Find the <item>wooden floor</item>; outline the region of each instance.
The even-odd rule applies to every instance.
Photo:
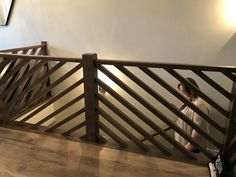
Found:
[[[0,163],[0,177],[79,177],[129,177],[205,177],[209,177],[208,168],[191,164],[184,163],[158,158],[137,154],[129,152],[111,149],[91,144],[82,143],[31,133],[4,128],[0,128],[0,148],[1,152]]]

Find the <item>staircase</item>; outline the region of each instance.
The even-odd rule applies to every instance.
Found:
[[[2,102],[1,115],[2,126],[63,137],[75,140],[81,139],[89,142],[103,144],[108,147],[118,148],[123,150],[139,152],[144,154],[191,162],[204,163],[214,160],[217,152],[227,152],[224,150],[232,146],[230,143],[235,134],[235,126],[232,126],[235,119],[235,99],[236,67],[222,66],[204,66],[162,63],[153,63],[106,59],[98,59],[96,54],[85,54],[80,58],[51,57],[47,55],[47,43],[42,41],[41,45],[5,50],[0,51],[1,65],[0,63],[1,75],[0,82],[2,94],[0,98]],[[176,87],[179,82],[184,83],[192,89],[212,107],[212,113],[208,115],[179,93]],[[209,125],[210,133],[205,131],[181,112],[177,107],[184,103],[202,117]],[[178,117],[198,132],[207,142],[212,151],[204,147],[189,136],[174,123]],[[175,131],[201,151],[200,155],[195,155],[187,150],[172,137]],[[197,78],[204,89],[199,89],[186,80],[185,76]]]

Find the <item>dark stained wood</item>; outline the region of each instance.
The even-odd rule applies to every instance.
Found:
[[[14,48],[10,49],[0,50],[0,52],[4,52],[2,53],[7,52],[12,52],[16,53],[16,52],[24,50],[37,49],[42,47],[42,45],[32,45],[34,46],[30,46],[18,48]]]
[[[166,132],[169,130],[171,130],[171,127],[166,127],[168,128],[164,128],[163,131]],[[154,137],[155,137],[161,134],[157,132],[151,135]],[[147,140],[148,139],[144,138],[141,140],[143,142]]]
[[[165,139],[171,144],[187,156],[192,159],[196,159],[191,155],[191,153],[187,151],[184,147],[177,142],[170,136],[167,134],[157,125],[140,111],[131,104],[126,100],[122,97],[116,92],[108,86],[105,83],[98,79],[99,86],[100,86],[103,88],[111,95],[115,98],[127,108],[144,122],[157,132]],[[144,138],[148,140],[148,138],[146,137]]]
[[[233,73],[227,72],[226,71],[222,72],[223,74],[234,82],[236,82],[236,71],[233,71]],[[234,73],[234,74],[233,74]]]
[[[6,76],[12,69],[13,68],[14,68],[16,64],[18,64],[20,60],[16,59],[12,60],[11,61],[9,64],[10,65],[7,65],[4,69],[5,71],[3,75],[2,74],[2,78]]]
[[[5,89],[4,94],[8,95],[6,94],[8,94],[16,88],[21,84],[22,84],[22,82],[32,75],[36,70],[40,69],[40,67],[41,67],[47,62],[45,61],[41,61],[34,66],[34,67],[27,71],[27,73],[26,73],[12,85],[7,89]],[[1,99],[3,95],[0,95],[0,99]]]
[[[215,128],[223,134],[227,133],[226,132],[226,129],[222,127],[211,118],[199,109],[198,107],[188,100],[177,91],[175,89],[162,79],[149,69],[148,68],[140,67],[140,69],[155,81],[158,83],[171,93],[188,106],[193,110],[199,115],[203,118]]]
[[[155,115],[169,126],[175,131],[183,137],[189,142],[199,149],[202,153],[208,157],[209,159],[214,160],[214,156],[204,148],[196,142],[190,137],[181,129],[174,123],[161,113],[154,107],[137,94],[137,93],[130,88],[124,83],[104,67],[103,66],[99,66],[99,70],[101,71],[106,75],[118,85],[122,88],[134,98],[150,111]]]
[[[16,62],[16,59],[12,60],[5,60],[3,57],[3,60],[0,64],[0,71],[2,71],[6,66],[12,62]]]
[[[123,120],[129,125],[133,128],[143,136],[147,138],[153,145],[164,153],[168,155],[172,155],[171,154],[168,150],[165,149],[168,149],[155,139],[145,130],[133,120],[125,114],[123,112],[110,102],[104,97],[102,95],[98,95],[99,100],[114,112]]]
[[[228,128],[227,135],[225,141],[225,145],[223,151],[223,159],[225,164],[223,164],[227,167],[228,175],[230,177],[235,177],[236,173],[235,169],[236,167],[236,94],[234,97],[234,101],[232,107],[233,108],[232,111],[230,120]]]
[[[46,129],[45,131],[47,132],[51,132],[57,128],[68,122],[73,119],[85,112],[85,108],[83,108],[79,110],[67,117],[61,121]]]
[[[41,47],[38,52],[37,51],[36,55],[43,55],[43,49]]]
[[[19,70],[14,73],[12,77],[11,77],[1,85],[2,89],[3,91],[4,89],[4,99],[3,97],[4,102],[8,102],[8,99],[9,101],[11,97],[15,94],[18,89],[13,89],[11,93],[6,93],[6,91],[7,89],[13,87],[11,86],[15,84],[13,83],[25,73],[27,72],[28,68],[27,64],[28,65],[27,63],[26,65],[25,65]]]
[[[42,48],[41,46],[42,51],[42,55],[48,55],[47,46],[47,41],[41,41],[41,44]]]
[[[236,151],[236,139],[231,138],[230,144],[228,144],[227,150],[228,148],[227,152],[227,156],[231,158],[233,158],[234,157],[235,158],[234,161],[235,159],[236,161],[236,157],[233,156],[235,155]],[[233,135],[236,135],[236,128],[232,129],[231,128],[232,131],[230,132],[235,134]],[[236,125],[234,122],[234,127],[236,127]],[[231,159],[230,161],[232,161]]]
[[[122,60],[104,59],[99,59],[96,64],[113,65],[129,66],[144,67],[158,68],[171,69],[175,69],[192,70],[196,69],[198,70],[205,71],[209,71],[230,72],[235,72],[236,74],[236,67],[234,66],[211,66],[195,65],[177,64],[165,63],[147,62],[146,63],[147,59],[145,59],[145,62],[139,61]]]
[[[25,49],[23,50],[22,50],[21,54],[25,55],[26,54],[28,53],[29,49]]]
[[[37,51],[38,48],[35,48],[31,49],[30,55],[34,55]]]
[[[82,94],[78,96],[77,97],[66,104],[64,105],[60,108],[47,116],[38,122],[34,125],[33,126],[32,128],[36,128],[38,127],[45,122],[49,120],[58,114],[62,112],[77,102],[84,98],[84,94]]]
[[[29,62],[27,61],[22,60],[18,63],[20,64],[18,64],[13,68],[6,74],[0,79],[0,85],[4,84],[5,82],[17,72],[26,64]]]
[[[40,60],[57,61],[71,62],[76,63],[81,63],[82,59],[78,58],[74,58],[60,57],[42,56],[44,55],[39,56],[35,55],[24,55],[14,54],[10,54],[0,53],[0,57],[5,57],[6,60],[12,59],[16,59],[20,58],[26,60]]]
[[[82,56],[83,72],[84,84],[84,91],[85,99],[84,97],[85,103],[85,114],[86,130],[86,134],[85,136],[88,141],[97,142],[98,142],[98,140],[99,128],[97,124],[98,120],[98,113],[96,112],[96,108],[98,105],[98,101],[96,97],[96,93],[98,90],[97,84],[95,83],[95,79],[97,76],[97,70],[95,67],[95,63],[97,59],[97,55],[95,54],[85,54],[83,55]]]
[[[149,86],[146,84],[136,76],[124,67],[122,66],[116,66],[118,69],[133,81],[142,88],[153,97],[167,108],[173,113],[183,120],[185,122],[195,130],[201,135],[218,148],[220,149],[222,146],[222,144],[218,142],[207,133],[200,128],[199,126],[189,119],[186,115],[182,113],[174,106],[170,103],[163,97],[154,90]]]
[[[218,148],[221,148],[222,145],[200,129],[197,125],[190,121],[183,115],[164,98],[130,72],[123,66],[132,66],[139,67],[142,71],[144,68],[146,75],[150,70],[145,67],[163,68],[179,80],[187,82],[184,78],[175,71],[174,69],[191,70],[204,80],[228,99],[232,100],[233,96],[217,83],[201,71],[208,71],[221,72],[230,79],[234,81],[236,80],[234,73],[236,73],[236,67],[206,66],[201,66],[178,64],[135,62],[130,61],[98,60],[96,54],[87,54],[83,55],[83,59],[77,58],[67,58],[43,56],[35,56],[38,55],[47,55],[47,43],[42,40],[41,45],[22,48],[18,48],[4,51],[5,52],[12,52],[13,54],[0,53],[0,56],[5,58],[0,67],[4,68],[11,61],[11,65],[2,79],[8,77],[2,84],[4,90],[8,90],[9,95],[4,97],[8,111],[3,114],[9,113],[7,119],[9,120],[16,117],[17,112],[10,114],[9,110],[11,110],[19,100],[22,105],[21,111],[28,109],[41,99],[50,95],[50,90],[62,82],[61,78],[51,84],[49,78],[53,70],[48,71],[48,65],[45,63],[45,74],[41,77],[37,79],[37,83],[30,78],[23,84],[23,79],[19,81],[25,75],[21,72],[32,71],[27,68],[19,67],[23,62],[27,63],[33,60],[40,61],[62,61],[60,64],[68,62],[81,63],[79,67],[83,66],[85,82],[84,86],[85,94],[85,108],[84,108],[69,116],[62,121],[48,128],[46,131],[50,132],[76,117],[85,111],[85,115],[90,114],[90,117],[87,116],[85,121],[75,126],[63,133],[66,136],[86,125],[86,134],[93,132],[94,142],[98,142],[100,138],[103,139],[99,133],[99,128],[112,138],[122,146],[126,147],[128,145],[124,141],[101,122],[98,118],[98,113],[103,117],[143,150],[149,150],[146,146],[100,108],[98,104],[98,99],[132,127],[151,142],[152,144],[165,153],[170,154],[162,144],[161,144],[142,128],[120,110],[107,99],[98,93],[97,87],[97,83],[106,90],[116,99],[154,130],[183,153],[191,158],[191,153],[188,152],[171,137],[139,110],[132,105],[120,95],[100,80],[97,77],[97,70],[96,66],[98,65],[101,71],[111,79],[119,86],[150,111],[158,118],[164,122],[205,154],[209,159],[214,159],[212,154],[208,152],[193,140],[157,109],[146,101],[133,90],[112,74],[104,66],[99,66],[100,64],[117,65],[117,68],[125,74],[137,84],[159,101],[170,110],[185,121]],[[176,96],[174,91],[174,95],[194,110],[198,114],[204,118],[221,132],[225,135],[225,129],[212,120],[193,104],[187,101],[180,95]],[[233,105],[233,111],[227,111],[199,90],[199,95],[224,115],[231,118],[235,116],[235,101]],[[78,97],[38,122],[35,127],[39,126],[46,121],[75,103],[77,99],[82,99],[81,95]],[[64,95],[69,90],[64,90],[58,95],[50,99],[43,105],[38,108],[31,116],[33,116],[45,108]],[[161,80],[156,81],[161,85],[168,88],[169,92],[173,93],[173,88]],[[17,90],[18,87],[10,84],[16,82],[17,78],[21,78],[16,83],[21,83],[21,87]],[[227,137],[231,136],[236,132],[227,130]],[[9,76],[16,67],[20,69]],[[88,128],[88,119],[90,124],[92,123],[94,127]],[[151,74],[153,79],[157,77]],[[229,127],[235,125],[233,122]],[[232,146],[227,149],[231,150]],[[7,84],[6,88],[3,84]],[[2,109],[3,113],[6,110]],[[20,55],[16,53],[21,53]],[[25,124],[24,119],[23,124]]]
[[[34,100],[34,96],[38,87],[42,87],[41,86],[46,84],[46,81],[42,81],[39,86],[39,83],[37,86],[32,88],[29,92],[22,96],[21,96],[19,100],[18,99],[20,109],[22,110],[22,109],[25,105],[27,103],[31,101],[33,97]],[[33,78],[37,72],[37,70],[33,75],[33,76],[28,78],[27,82],[25,84],[23,90],[22,88],[22,93],[26,90],[31,87],[31,85],[35,82],[31,81],[33,80]],[[47,95],[46,93],[45,96]]]
[[[32,91],[30,95],[29,97],[28,95],[28,100],[33,100],[35,97],[35,95],[39,95],[45,88],[48,88],[46,87],[51,85],[47,85],[48,80],[45,80],[41,85],[37,85],[39,86],[32,90]],[[46,95],[51,95],[50,92],[51,94],[51,89]]]
[[[20,106],[22,111],[23,110],[28,109],[27,104],[24,103],[28,103],[29,106],[30,97],[31,99],[36,93],[36,91],[38,87],[41,88],[43,84],[44,87],[47,82],[47,80],[50,76],[52,74],[65,64],[65,62],[60,62],[57,64],[47,72],[44,74],[39,78],[38,77],[40,73],[38,72],[34,72],[34,73],[31,80],[31,78],[26,82],[30,82],[26,85],[28,86],[24,88],[22,92],[19,96]],[[45,97],[51,96],[47,94],[51,91],[49,91],[44,94],[46,95],[42,95],[42,97],[47,96]],[[36,81],[34,77],[38,78]],[[41,95],[41,93],[37,94],[40,95]],[[34,102],[32,99],[31,102],[32,100],[34,104]],[[22,107],[23,106],[25,107]]]
[[[67,88],[68,89],[63,90],[62,92],[55,96],[50,99],[49,100],[48,102],[41,106],[37,109],[31,113],[23,119],[20,122],[22,123],[28,120],[38,113],[42,111],[42,110],[46,108],[53,103],[62,97],[67,94],[74,89],[79,86],[83,83],[83,79],[81,79],[75,83]],[[38,98],[34,98],[36,99],[32,101],[34,101],[38,99]],[[44,95],[43,93],[42,95]],[[40,96],[41,96],[40,94],[39,98]]]
[[[13,94],[12,95],[9,99],[8,101],[7,99],[7,102],[11,100],[10,99],[15,98],[13,97],[18,96],[18,93],[21,93],[23,88],[24,88],[26,83],[28,82],[24,80],[29,77],[28,74],[30,68],[30,63],[24,66],[23,67],[23,68],[12,77],[10,82],[8,84],[5,89],[5,94],[3,95],[9,95]],[[36,61],[32,64],[34,64],[38,61]],[[12,93],[9,93],[10,92]]]
[[[118,122],[114,119],[101,108],[99,106],[97,109],[100,115],[104,118],[117,129],[122,133],[128,138],[141,149],[145,151],[149,151],[148,147],[143,143],[136,137],[128,131]]]
[[[11,81],[11,77],[14,81],[15,76],[16,78],[18,74],[22,67],[24,67],[28,62],[29,61],[17,60],[19,61],[13,62],[11,63],[4,75],[1,79],[0,82],[0,86],[1,84],[2,88],[6,88],[5,87],[9,82],[7,81]],[[4,106],[0,108],[0,111],[3,112],[10,111],[13,109],[9,109],[9,107],[6,107],[6,104],[11,97],[14,93],[10,94],[12,95],[4,95],[4,99],[6,100],[3,100],[4,104]],[[14,107],[15,105],[15,103],[13,103],[10,107]]]
[[[47,84],[47,83],[50,78],[49,76],[48,78],[43,81],[39,86],[39,84],[27,94],[24,96],[24,100],[21,100],[27,102],[35,98],[35,95],[39,95],[41,89],[45,89],[46,87],[51,85],[52,84]],[[23,89],[25,90],[31,86],[31,85],[39,80],[41,76],[45,74],[47,72],[43,72],[46,70],[44,70],[46,64],[46,66],[47,68],[46,62],[45,65],[39,70],[38,70],[32,75],[33,76],[29,78],[29,82],[27,86]],[[51,94],[47,94],[52,92],[50,91],[46,94],[48,95],[52,95]]]
[[[12,117],[12,121],[8,120],[5,122],[12,124],[15,122],[19,123],[16,125],[20,125],[21,124],[17,121],[13,121],[20,117],[26,114],[35,109],[43,104],[47,101],[48,101],[49,97],[47,98],[46,98],[37,104],[33,106],[31,106],[31,107],[27,109],[21,110],[19,112],[18,111],[16,115],[10,117]]]
[[[42,50],[42,55],[46,56],[47,55],[48,55],[47,45],[47,41],[41,41],[42,48],[43,52]],[[48,62],[47,63],[46,62],[44,66],[44,70],[46,73],[49,69],[49,65]],[[48,86],[51,85],[50,77],[49,79],[48,77],[46,85]],[[50,92],[47,94],[50,96],[53,94]],[[41,88],[39,91],[40,93]]]
[[[98,124],[101,129],[114,140],[120,145],[120,147],[124,148],[128,147],[128,144],[118,136],[114,133],[113,132],[112,130],[111,130],[102,123],[103,122],[98,121]]]
[[[78,130],[86,125],[85,121],[84,121],[79,124],[70,129],[63,133],[62,134],[62,135],[67,136],[74,132]]]
[[[207,83],[212,86],[212,88],[216,89],[216,90],[230,100],[232,100],[233,97],[231,93],[230,93],[226,90],[213,80],[201,71],[197,70],[193,70],[193,72],[199,76],[201,78]]]
[[[24,96],[38,85],[42,83],[45,80],[52,74],[65,64],[65,62],[60,62],[51,69],[37,80],[36,82],[31,85],[30,85],[25,89],[24,90],[22,93],[10,101],[7,105],[8,106],[14,103],[19,99],[22,99]],[[80,63],[78,66],[70,71],[69,70],[69,75],[68,73],[61,78],[56,81],[52,84],[51,83],[51,87],[48,87],[45,94],[51,89],[56,86],[62,82],[68,77],[69,77],[79,69],[81,68],[81,67]],[[26,108],[26,105],[25,106]]]
[[[223,153],[223,155],[226,157],[224,158],[228,158],[227,155],[230,152],[228,151],[232,140],[234,138],[236,131],[235,123],[236,121],[236,92],[235,94],[236,90],[236,83],[233,84],[232,92],[234,95],[233,99],[229,107],[230,113],[230,117],[227,128],[227,132],[224,144]]]
[[[15,95],[17,96],[19,91],[22,86],[23,83],[20,83],[22,84],[18,87],[14,87],[16,88],[12,89],[14,86],[16,81],[20,79],[17,79],[23,77],[21,76],[27,73],[29,68],[28,64],[27,64],[25,65],[18,71],[6,82],[2,85],[4,89],[5,97],[5,99],[4,97],[6,103],[10,101],[14,96]],[[7,94],[7,88],[11,88],[10,94],[9,91]]]

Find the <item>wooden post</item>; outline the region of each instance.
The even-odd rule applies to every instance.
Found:
[[[47,46],[47,41],[41,41],[42,48],[41,46],[42,50],[42,55],[48,55]]]
[[[96,94],[98,90],[98,87],[96,81],[95,83],[95,79],[97,76],[97,70],[96,66],[97,54],[84,54],[82,55],[83,73],[84,81],[85,109],[85,115],[86,131],[86,135],[80,138],[86,139],[88,141],[105,143],[103,139],[104,138],[101,138],[99,134],[98,119],[98,114],[96,110],[96,108],[98,105],[98,99],[96,98]]]
[[[233,126],[236,121],[236,83],[233,83],[232,92],[233,96],[233,100],[231,102],[229,106],[230,114],[230,118],[228,122],[227,131],[226,137],[223,150],[223,154],[227,154],[227,147],[229,146],[231,139],[233,135],[234,132],[235,134],[235,127]]]
[[[228,123],[227,132],[223,149],[223,154],[222,152],[224,162],[227,167],[228,171],[227,173],[229,174],[233,173],[233,169],[235,165],[236,164],[232,164],[231,159],[230,161],[231,156],[236,153],[234,149],[230,148],[231,144],[233,144],[232,142],[236,133],[236,83],[234,83],[233,86],[232,90],[233,98],[232,102],[231,102],[229,107],[230,111],[230,118]],[[235,152],[230,152],[233,151]],[[228,154],[232,154],[230,155]]]
[[[47,45],[47,41],[41,41],[41,46],[42,44],[41,50],[42,48],[42,53],[40,54],[44,55],[48,55]],[[45,62],[44,68],[45,72],[48,72],[49,70],[49,66],[48,61],[46,64]],[[49,77],[46,83],[46,86],[50,86],[51,84],[50,79]],[[51,91],[50,90],[47,94],[48,97],[51,97],[52,95]]]

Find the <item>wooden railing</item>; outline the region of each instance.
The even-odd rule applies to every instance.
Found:
[[[233,110],[230,115],[230,119],[228,123],[227,135],[224,144],[224,146],[222,154],[223,156],[223,161],[225,164],[228,172],[227,173],[228,177],[234,177],[236,174],[236,110],[236,84],[234,83],[232,90],[233,95],[234,95],[233,99],[234,101],[230,104],[229,108]]]
[[[5,125],[15,126],[31,130],[49,133],[55,132],[68,137],[77,137],[84,134],[83,138],[89,141],[96,142],[103,142],[114,140],[122,148],[127,148],[131,142],[143,151],[150,151],[154,146],[156,150],[167,155],[172,155],[171,148],[173,147],[189,158],[195,159],[194,155],[183,146],[175,140],[173,136],[170,132],[176,132],[202,152],[207,157],[212,160],[216,157],[214,154],[201,144],[193,139],[175,123],[175,118],[180,118],[189,126],[198,132],[210,145],[219,150],[223,149],[224,143],[216,137],[203,129],[191,120],[184,114],[173,103],[185,104],[204,119],[210,126],[212,130],[224,138],[228,137],[229,128],[232,129],[232,123],[228,126],[224,126],[222,122],[229,123],[235,115],[235,106],[231,106],[229,110],[227,104],[235,105],[235,94],[227,89],[223,84],[226,82],[230,85],[236,82],[236,67],[204,66],[161,63],[154,63],[108,60],[110,59],[97,59],[97,54],[85,54],[81,58],[68,58],[30,55],[28,52],[20,54],[16,53],[15,50],[4,50],[9,53],[0,53],[0,57],[5,58],[0,66],[2,70],[6,66],[5,62],[12,62],[18,59],[22,64],[33,61],[37,64],[28,69],[21,77],[17,78],[14,85],[8,89],[7,94],[11,92],[27,78],[37,75],[37,79],[31,82],[30,87],[24,87],[18,92],[17,97],[12,98],[9,102],[4,102],[3,110],[7,111],[3,118]],[[175,87],[180,82],[188,86],[193,90],[212,107],[213,114],[207,114],[198,107],[183,96]],[[207,89],[199,89],[184,78],[190,75],[204,83]],[[17,105],[22,99],[25,100],[25,104],[20,106],[17,112],[10,115],[8,109],[13,105]],[[47,62],[50,65],[44,73],[38,74],[36,71]],[[18,68],[17,66],[13,68],[14,72],[8,72],[3,83],[9,80]],[[26,99],[28,94],[36,87],[40,88],[30,99]],[[44,97],[49,93],[51,94],[41,105],[35,104]],[[53,110],[44,111],[53,105]],[[220,98],[210,95],[214,92]],[[218,75],[224,80],[221,84],[222,79],[218,79]],[[22,48],[24,51],[28,48]],[[216,118],[220,119],[220,123]],[[167,128],[168,132],[164,130]]]
[[[1,70],[0,87],[0,101],[1,105],[0,107],[1,117],[1,121],[5,121],[5,118],[13,115],[23,113],[23,109],[19,109],[24,107],[28,110],[38,104],[42,102],[50,96],[50,91],[46,94],[40,99],[29,107],[26,106],[27,102],[34,99],[37,94],[45,87],[50,84],[49,78],[41,85],[36,87],[20,97],[19,96],[22,91],[30,88],[33,82],[36,82],[39,76],[42,75],[48,71],[48,65],[47,61],[31,60],[26,60],[20,57],[21,55],[24,56],[26,55],[37,56],[47,55],[47,46],[46,42],[42,42],[41,45],[31,46],[27,47],[4,50],[0,51],[0,52],[5,53],[8,55],[2,54],[1,59],[0,72]]]
[[[235,82],[235,67],[217,67],[195,66],[187,65],[165,64],[133,62],[129,62],[109,60],[97,60],[97,68],[106,75],[121,88],[135,99],[147,109],[155,115],[156,119],[160,119],[162,121],[172,129],[179,134],[196,147],[205,155],[210,159],[214,159],[214,155],[212,154],[186,134],[183,130],[176,126],[174,122],[159,109],[150,103],[133,89],[107,69],[102,65],[111,65],[113,66],[130,79],[138,86],[147,92],[152,97],[162,104],[173,113],[184,121],[195,130],[210,143],[220,150],[223,144],[203,130],[182,113],[157,91],[152,88],[152,86],[148,85],[136,75],[129,70],[136,68],[142,71],[139,76],[145,74],[167,90],[177,98],[192,109],[223,135],[226,135],[226,127],[221,125],[191,102],[181,95],[178,91],[152,70],[149,68],[161,68],[179,81],[187,85],[195,91],[198,95],[212,106],[215,110],[219,112],[220,116],[228,120],[232,111],[224,108],[222,106],[199,89],[194,86],[175,70],[188,70],[192,71],[226,98],[230,101],[233,101],[233,94],[229,92],[206,75],[203,71],[219,72],[226,76],[234,82]],[[96,78],[98,85],[102,87],[127,108],[149,126],[176,148],[186,155],[192,158],[192,154],[190,153],[165,132],[158,125],[139,110],[129,103],[129,101],[110,88],[109,86],[98,78]],[[159,149],[165,153],[168,154],[165,147],[157,142],[152,136],[141,127],[134,122],[120,110],[101,94],[97,94],[98,100],[104,104],[117,114],[122,119],[125,121],[145,137]],[[114,119],[103,111],[102,108],[98,107],[98,112],[108,121],[114,124]],[[139,141],[134,141],[134,138],[130,138],[142,149],[147,150],[147,147]],[[113,126],[121,128],[123,128],[117,124]]]

